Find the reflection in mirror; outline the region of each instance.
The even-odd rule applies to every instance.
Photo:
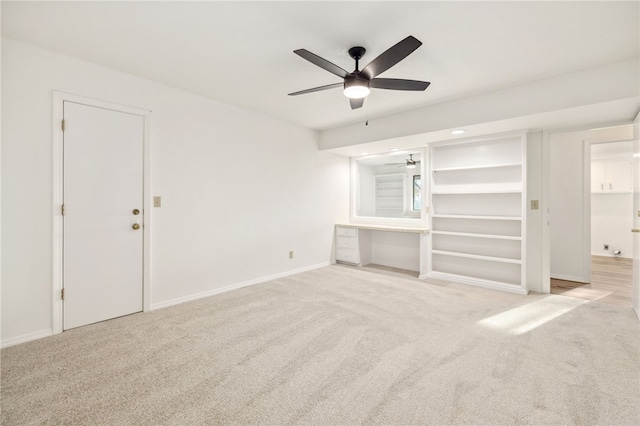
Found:
[[[358,185],[357,189],[358,197],[356,216],[395,218],[420,218],[421,202],[421,184],[422,156],[419,151],[399,154],[394,154],[361,158],[356,161],[357,167]]]

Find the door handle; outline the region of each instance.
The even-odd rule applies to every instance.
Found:
[[[141,212],[140,211],[139,209],[133,209],[132,213],[134,214],[132,215],[137,215]]]
[[[634,228],[630,230],[632,231],[630,232],[636,233],[640,233],[640,229],[636,228]]]
[[[140,229],[140,224],[136,223],[135,222],[132,226],[132,229],[136,230]],[[640,230],[639,231],[640,233]]]

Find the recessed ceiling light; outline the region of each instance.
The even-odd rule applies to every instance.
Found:
[[[369,155],[369,153],[365,152],[361,153],[362,157],[363,156]]]
[[[391,152],[395,152],[400,150],[400,148],[392,148],[388,150]]]
[[[466,130],[462,129],[456,129],[452,131],[451,130],[451,134],[456,135],[458,135],[466,133]]]

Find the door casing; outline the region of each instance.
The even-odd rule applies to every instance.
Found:
[[[143,311],[150,311],[151,299],[150,295],[151,287],[151,279],[150,268],[151,250],[150,237],[152,226],[151,204],[150,131],[151,111],[115,104],[61,92],[53,91],[53,180],[53,201],[52,210],[53,226],[52,269],[53,273],[52,282],[52,299],[53,303],[52,316],[52,325],[53,335],[63,332],[63,302],[62,298],[63,280],[63,219],[61,209],[63,201],[63,162],[64,158],[62,122],[63,118],[63,103],[67,101],[141,116],[144,118],[143,151],[143,204],[145,220],[144,222],[145,230],[143,238]]]

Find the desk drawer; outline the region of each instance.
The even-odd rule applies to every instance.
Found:
[[[360,257],[358,251],[353,249],[343,248],[336,248],[336,261],[338,261],[356,264],[360,264]]]
[[[341,236],[352,237],[356,237],[357,235],[357,229],[353,228],[336,227],[336,234],[339,238]]]
[[[357,249],[358,249],[358,239],[353,237],[344,237],[338,236],[336,239],[336,245],[338,248]]]

